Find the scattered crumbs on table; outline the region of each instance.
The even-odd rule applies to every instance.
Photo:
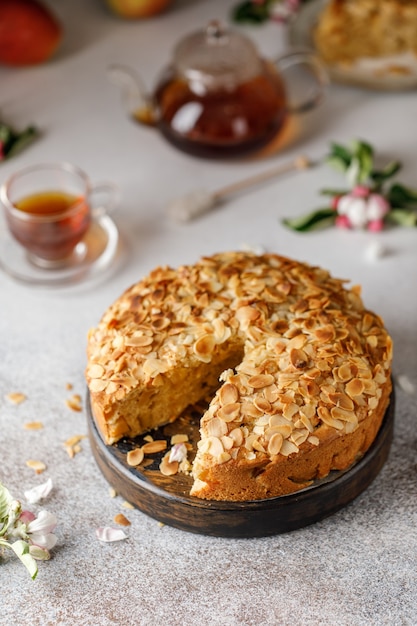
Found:
[[[29,422],[26,422],[24,425],[24,429],[29,430],[40,430],[44,428],[44,426],[42,422],[38,421],[33,421]]]
[[[20,392],[12,392],[5,395],[6,399],[10,402],[16,405],[20,404],[26,400],[27,396],[24,394]]]
[[[46,470],[46,465],[43,461],[29,459],[29,460],[25,461],[27,466],[35,471],[35,473],[40,474]]]

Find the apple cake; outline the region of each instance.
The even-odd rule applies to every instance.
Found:
[[[363,58],[375,58],[399,55],[405,53],[417,54],[417,0],[330,0],[321,12],[313,34],[315,46],[321,58],[328,64],[348,64]]]
[[[86,374],[94,417],[105,444],[112,444],[124,437],[133,437],[176,420],[188,406],[210,395],[211,401],[200,422],[200,438],[192,468],[194,480],[190,495],[206,499],[241,501],[261,499],[287,494],[302,489],[333,471],[347,468],[365,453],[375,438],[390,400],[392,343],[380,317],[364,308],[358,287],[348,288],[324,269],[272,254],[257,255],[245,252],[229,252],[201,258],[196,264],[177,268],[159,267],[129,289],[107,309],[97,327],[89,332]]]

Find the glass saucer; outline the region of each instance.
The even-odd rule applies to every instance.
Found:
[[[116,225],[109,215],[102,215],[94,218],[89,229],[65,264],[55,268],[42,267],[32,262],[26,250],[16,242],[9,232],[5,224],[1,224],[0,237],[0,270],[15,280],[32,286],[53,287],[67,286],[94,277],[103,272],[111,265],[117,253],[119,244],[119,233]]]
[[[385,91],[399,91],[417,88],[417,56],[410,52],[377,58],[362,58],[351,64],[325,64],[325,68],[331,81],[347,84],[364,88]],[[328,0],[312,0],[303,4],[289,25],[288,32],[288,41],[291,47],[314,50],[313,33],[316,23]]]

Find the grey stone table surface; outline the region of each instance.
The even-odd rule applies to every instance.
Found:
[[[63,288],[35,287],[16,281],[0,271],[0,479],[17,498],[24,500],[24,491],[51,478],[54,486],[48,498],[31,509],[45,508],[57,516],[57,543],[48,562],[40,563],[38,578],[33,582],[15,557],[0,560],[0,623],[14,626],[97,625],[238,625],[411,626],[417,623],[417,323],[417,230],[395,227],[376,233],[331,228],[302,235],[284,229],[280,218],[307,212],[324,202],[318,191],[324,187],[341,187],[341,176],[323,164],[232,198],[220,209],[184,225],[167,219],[165,208],[172,199],[199,188],[215,189],[305,153],[314,160],[326,152],[330,142],[362,138],[372,143],[383,161],[402,160],[401,181],[413,187],[417,179],[416,91],[377,92],[330,84],[323,104],[304,121],[300,137],[269,158],[232,161],[207,161],[190,157],[170,146],[156,131],[139,127],[125,116],[118,92],[105,76],[108,64],[118,62],[134,66],[150,87],[179,37],[214,17],[229,21],[233,1],[179,1],[158,18],[131,22],[115,19],[98,0],[49,2],[65,25],[65,37],[58,55],[46,65],[17,69],[0,66],[0,112],[17,127],[36,122],[43,135],[22,153],[0,164],[0,183],[23,165],[44,161],[72,161],[84,169],[95,183],[108,179],[120,186],[121,203],[113,218],[120,232],[120,248],[112,268]],[[361,285],[365,304],[383,317],[394,341],[394,377],[397,397],[394,439],[387,463],[369,488],[341,511],[315,524],[290,533],[259,539],[228,539],[189,533],[170,527],[125,506],[121,496],[110,497],[109,487],[94,461],[87,438],[80,439],[80,450],[71,459],[64,444],[73,437],[87,434],[84,369],[87,333],[114,299],[156,265],[192,263],[204,254],[250,246],[276,252],[325,267],[335,275]],[[270,23],[260,27],[238,26],[255,40],[264,55],[273,57],[285,48],[285,27]],[[113,526],[116,514],[123,513],[130,521],[124,541],[103,544],[96,539],[96,527]],[[43,461],[47,469],[39,475],[25,463],[30,459]],[[81,395],[81,411],[71,410],[67,403],[75,393]],[[7,397],[12,392],[25,393],[26,400],[16,406]],[[24,424],[40,421],[44,428],[29,431]]]

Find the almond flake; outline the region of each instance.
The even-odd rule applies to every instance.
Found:
[[[142,449],[145,454],[149,454],[161,452],[167,448],[167,441],[165,440],[154,440],[154,441],[146,443],[142,446]]]
[[[39,430],[44,428],[43,423],[38,421],[34,421],[32,422],[28,422],[24,424],[24,428],[27,430]]]
[[[134,449],[129,451],[126,456],[126,460],[128,465],[134,467],[140,465],[144,458],[144,453],[143,448],[136,448]]]
[[[44,462],[37,460],[27,460],[26,463],[27,466],[35,471],[35,473],[39,474],[45,471],[46,470],[46,466]]]
[[[20,404],[26,400],[27,398],[25,394],[18,392],[11,392],[6,395],[6,399],[10,401],[12,403],[16,405]]]
[[[114,518],[114,522],[120,525],[125,526],[130,526],[131,524],[131,522],[121,513],[117,513]]]

